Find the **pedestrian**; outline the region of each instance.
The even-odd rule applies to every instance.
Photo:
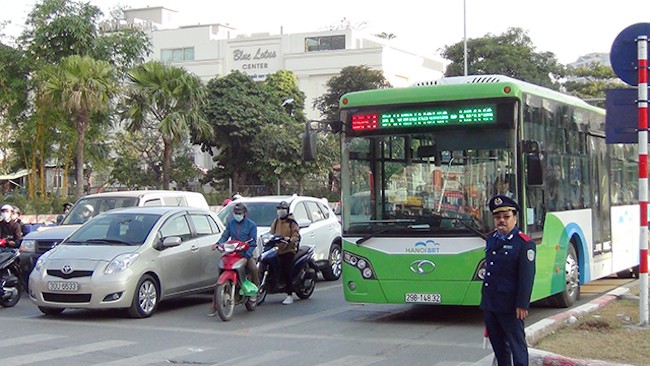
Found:
[[[259,278],[256,261],[253,257],[253,253],[257,244],[257,225],[247,217],[247,206],[242,202],[236,202],[233,207],[232,218],[228,221],[225,229],[219,240],[212,247],[212,251],[216,250],[218,245],[224,243],[230,239],[249,243],[249,249],[243,254],[247,261],[247,270],[251,275],[251,281],[259,288]],[[216,304],[213,298],[211,311],[207,316],[212,316],[216,315]],[[256,299],[251,297],[251,301],[256,301]]]
[[[288,305],[293,303],[293,290],[291,272],[293,266],[294,256],[297,251],[300,239],[299,226],[293,215],[290,212],[290,206],[288,202],[282,201],[276,207],[277,217],[273,222],[271,226],[270,233],[283,236],[284,240],[277,245],[278,251],[278,257],[282,273],[282,277],[285,283],[285,291],[287,295],[282,304]]]
[[[521,231],[517,224],[517,214],[521,211],[518,203],[513,199],[504,195],[496,195],[489,200],[489,207],[492,212],[496,230],[489,234],[486,240],[486,270],[483,282],[480,308],[484,311],[484,321],[498,366],[514,366],[528,365],[528,351],[525,335],[524,320],[528,314],[535,272],[535,262],[536,250],[534,241]]]
[[[22,238],[22,231],[19,223],[12,219],[14,209],[13,205],[5,204],[1,207],[0,234],[0,238],[5,239],[7,247],[17,248],[20,246],[20,242]]]

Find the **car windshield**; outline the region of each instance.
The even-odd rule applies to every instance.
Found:
[[[260,226],[271,226],[273,220],[277,217],[276,210],[278,202],[272,202],[268,201],[266,202],[245,202],[247,209],[247,217]],[[218,216],[224,225],[232,218],[232,211],[234,206],[234,202],[232,202],[219,212]]]
[[[100,216],[92,220],[72,234],[64,243],[68,245],[142,245],[148,236],[150,231],[161,216],[153,214],[121,213]]]
[[[96,197],[94,198],[82,198],[74,205],[72,209],[62,221],[61,225],[68,225],[83,224],[91,218],[111,209],[137,206],[138,202],[138,197]]]

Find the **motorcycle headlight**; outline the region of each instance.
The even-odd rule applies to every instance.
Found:
[[[20,252],[35,252],[36,248],[36,241],[31,239],[23,239],[20,246]]]
[[[119,255],[112,260],[107,266],[103,274],[110,274],[120,272],[125,270],[136,260],[139,255],[138,253],[128,253]]]

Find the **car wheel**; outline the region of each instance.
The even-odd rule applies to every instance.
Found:
[[[338,243],[333,243],[330,248],[327,265],[322,270],[323,277],[327,280],[330,281],[338,280],[340,278],[342,270],[342,256],[341,245]]]
[[[138,282],[133,296],[132,303],[128,310],[129,315],[134,318],[144,318],[149,317],[153,314],[157,307],[159,298],[158,287],[156,282],[151,275],[144,275]]]
[[[558,307],[567,308],[573,305],[579,298],[580,293],[579,278],[579,266],[575,249],[572,244],[569,244],[565,262],[565,287],[563,291],[552,296],[553,303]]]
[[[66,308],[55,308],[39,306],[40,307],[38,307],[41,312],[46,315],[53,316],[61,314],[64,310]]]

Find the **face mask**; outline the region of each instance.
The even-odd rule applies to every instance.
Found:
[[[2,219],[8,222],[11,220],[11,213],[7,211],[3,211],[2,214]]]
[[[288,211],[284,209],[278,209],[277,212],[277,217],[280,218],[286,218],[284,217],[288,216]]]
[[[233,218],[238,222],[241,222],[244,218],[244,216],[239,214],[233,214]]]

